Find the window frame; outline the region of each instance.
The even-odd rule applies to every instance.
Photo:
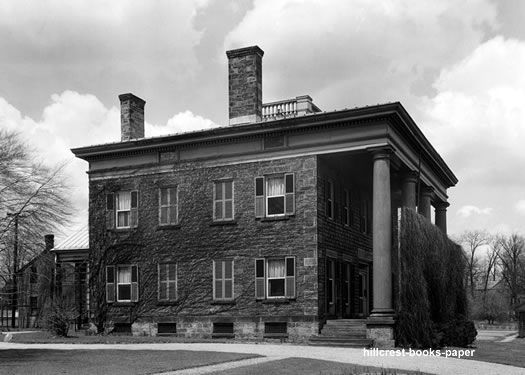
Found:
[[[118,264],[120,265],[116,265],[116,267],[115,272],[116,270],[115,281],[116,293],[115,298],[116,296],[116,302],[131,302],[132,300],[132,265],[124,265]],[[129,268],[130,278],[130,282],[128,283],[120,283],[119,281],[119,277],[120,269],[123,268]],[[130,298],[128,299],[120,299],[120,293],[119,286],[121,285],[129,285],[130,290],[129,295],[130,293]]]
[[[327,179],[327,189],[326,202],[327,212],[329,207],[330,213],[326,212],[326,215],[329,219],[334,220],[335,218],[335,203],[334,205],[335,193],[334,183],[331,179]]]
[[[297,297],[296,284],[297,274],[296,256],[283,256],[281,257],[255,258],[258,259],[264,259],[264,269],[265,273],[264,278],[265,294],[265,298],[270,300],[275,299],[294,299]],[[282,260],[284,263],[284,276],[280,277],[269,277],[268,265],[270,260]],[[270,280],[277,280],[281,278],[284,282],[284,291],[283,295],[277,296],[269,296],[270,289],[270,285],[269,284]],[[288,287],[287,278],[293,277],[294,288],[292,297],[288,296]],[[288,259],[293,259],[293,276],[288,275]]]
[[[234,286],[234,278],[235,280],[234,271],[234,259],[218,259],[212,261],[213,285],[213,301],[232,301],[235,299]],[[223,297],[217,299],[216,290],[216,281],[221,280],[221,292]],[[231,297],[229,298],[225,297],[226,285],[226,281],[231,281]],[[216,263],[221,261],[221,270],[222,278],[217,280],[216,275]],[[226,272],[225,274],[226,266],[226,262],[231,262],[231,278],[226,278]]]
[[[177,225],[179,222],[179,191],[178,186],[174,185],[175,186],[165,186],[159,187],[158,192],[158,208],[159,206],[158,215],[158,220],[159,226],[164,226]],[[162,201],[162,190],[167,190],[168,195],[168,204],[163,206]],[[161,218],[161,212],[163,208],[167,208],[167,223],[162,223]],[[175,221],[172,221],[170,207],[175,207]],[[175,203],[172,202],[171,191],[175,189]]]
[[[129,229],[134,228],[138,226],[138,190],[122,190],[117,192],[113,193],[113,199],[115,200],[114,204],[115,218],[115,229]],[[129,194],[129,198],[130,204],[129,209],[123,210],[119,209],[119,199],[121,194]],[[128,226],[119,226],[119,213],[126,212],[128,213]],[[133,223],[133,214],[135,210],[137,216],[136,223]],[[136,207],[133,206],[133,197],[134,193],[136,198]],[[108,202],[106,197],[106,210],[108,210],[107,205],[108,207]]]
[[[172,302],[178,300],[178,262],[158,262],[157,265],[158,276],[157,291],[157,297],[158,301],[163,302]],[[166,283],[166,298],[161,298],[160,291],[161,283]],[[168,266],[166,273],[166,280],[161,280],[161,266]],[[170,283],[174,283],[175,293],[175,298],[170,298]],[[170,269],[171,265],[175,267],[175,279],[170,279]]]
[[[351,211],[350,209],[351,205],[351,201],[350,190],[344,187],[343,192],[343,224],[348,227],[351,226]]]
[[[226,179],[214,181],[213,188],[213,221],[220,222],[229,221],[233,221],[235,218],[235,199],[234,195],[235,191],[234,180],[232,179]],[[225,217],[226,207],[226,203],[231,201],[232,208],[232,214],[231,218]],[[217,202],[221,202],[222,212],[222,217],[217,217],[216,206]],[[231,183],[231,198],[227,199],[226,196],[226,187],[227,183]],[[221,198],[219,199],[216,198],[216,190],[219,183],[222,188]]]
[[[286,179],[285,174],[271,175],[264,177],[265,197],[265,217],[281,217],[286,215]],[[268,210],[269,208],[268,200],[271,198],[278,198],[282,196],[283,202],[283,209],[282,213],[273,214],[269,214]],[[275,180],[273,179],[278,179],[282,180],[283,194],[269,196],[269,188],[268,184],[270,180]]]
[[[266,277],[266,298],[269,299],[273,299],[277,298],[279,299],[286,298],[286,257],[280,258],[282,257],[271,257],[273,258],[269,258],[265,259]],[[276,261],[278,260],[282,260],[284,264],[284,275],[281,277],[270,277],[269,275],[269,271],[268,264],[269,266],[269,261]],[[281,296],[271,296],[269,295],[270,291],[270,280],[279,280],[282,279],[283,281],[284,288],[283,289],[283,295]]]

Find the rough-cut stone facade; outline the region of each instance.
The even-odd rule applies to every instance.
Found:
[[[92,264],[98,264],[97,259],[105,259],[104,265],[138,264],[139,303],[110,303],[109,318],[115,322],[133,322],[133,334],[156,334],[158,322],[177,322],[177,333],[189,336],[210,337],[214,322],[233,322],[236,338],[263,338],[265,322],[287,322],[288,337],[292,340],[301,340],[318,333],[319,326],[318,281],[316,264],[307,261],[317,256],[317,156],[293,158],[211,167],[202,162],[185,162],[173,165],[173,171],[169,173],[141,175],[139,170],[132,176],[122,178],[90,179],[90,243]],[[254,188],[255,177],[282,173],[295,173],[295,215],[273,220],[255,218],[255,205]],[[255,300],[255,258],[280,257],[295,256],[296,299]],[[139,198],[138,209],[138,227],[131,229],[106,229],[106,194],[125,190],[137,190]],[[234,303],[213,301],[212,263],[214,259],[234,259]],[[234,184],[235,217],[233,222],[219,223],[213,221],[213,183],[222,179],[231,179]],[[177,262],[179,303],[159,303],[157,296],[157,263]],[[178,187],[179,223],[168,227],[159,227],[159,187],[174,186]],[[100,267],[99,278],[104,279],[104,267]]]
[[[356,176],[352,174],[345,164],[330,163],[324,158],[320,157],[318,163],[318,178],[317,182],[318,196],[318,246],[319,256],[318,267],[320,320],[322,321],[328,318],[358,318],[359,289],[358,274],[359,268],[369,266],[369,286],[372,282],[371,273],[372,239],[370,230],[365,231],[362,225],[362,218],[364,214],[362,207],[363,200],[368,199],[370,194],[369,177],[365,175]],[[331,312],[327,302],[327,263],[328,259],[337,261],[335,272],[335,302]],[[343,279],[343,264],[350,264],[350,273],[349,286],[350,290],[349,303],[349,308],[342,307]],[[330,218],[327,212],[328,180],[333,184],[333,214]],[[350,216],[348,222],[345,222],[344,200],[345,189],[349,192],[350,203],[349,208]],[[368,303],[370,312],[372,296],[371,288],[368,288]],[[367,218],[371,221],[371,215]]]
[[[144,138],[145,135],[144,130],[144,111],[145,101],[132,94],[121,94],[119,97],[121,104],[121,141],[128,141],[134,139]]]

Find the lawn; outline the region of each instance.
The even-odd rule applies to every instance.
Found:
[[[220,363],[256,357],[256,355],[229,353],[182,351],[157,351],[149,350],[145,351],[135,350],[68,350],[34,349],[10,349],[8,350],[0,350],[0,373],[4,375],[15,374],[26,374],[53,375],[62,373],[76,375],[108,374],[117,375],[123,374],[130,375],[149,374]]]
[[[384,369],[373,367],[366,367],[357,365],[328,361],[304,358],[287,358],[285,359],[267,362],[256,365],[240,367],[213,373],[215,375],[266,375],[270,374],[289,375],[301,374],[302,375],[351,375],[355,374],[386,375],[402,374],[421,375],[425,373],[405,370]]]
[[[520,338],[507,343],[487,341],[478,341],[475,348],[474,356],[466,359],[469,359],[487,362],[505,364],[520,367],[525,367],[525,338]]]

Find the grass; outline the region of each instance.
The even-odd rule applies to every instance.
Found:
[[[486,362],[496,363],[520,367],[525,367],[525,356],[523,355],[525,352],[525,338],[519,338],[507,343],[487,341],[478,341],[475,348],[475,352],[473,357],[464,358],[468,359]]]
[[[172,336],[142,336],[120,335],[99,335],[87,336],[80,332],[76,333],[66,337],[55,336],[47,331],[37,331],[29,333],[14,333],[10,342],[25,343],[55,343],[78,344],[122,344],[131,343],[135,344],[142,343],[181,343],[204,342],[212,342],[216,343],[231,342],[226,339],[208,339],[188,338]],[[4,341],[1,336],[0,341]]]
[[[257,355],[230,353],[183,351],[123,350],[61,350],[39,349],[11,349],[7,350],[0,350],[0,373],[5,375],[16,374],[28,374],[53,375],[63,373],[73,375],[107,374],[118,375],[140,375],[171,371],[256,357]]]
[[[304,358],[290,358],[267,362],[250,366],[245,366],[211,373],[215,375],[265,375],[269,374],[290,375],[300,374],[303,375],[350,375],[357,374],[384,375],[407,374],[415,375],[419,374],[423,375],[424,373],[405,370],[387,369],[383,369],[375,367],[362,366],[337,362],[328,361]]]

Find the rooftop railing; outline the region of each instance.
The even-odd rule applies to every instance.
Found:
[[[303,95],[295,98],[272,102],[263,104],[262,113],[263,121],[266,121],[279,119],[296,117],[304,115],[316,113],[321,111],[313,102],[311,97],[307,95]]]

